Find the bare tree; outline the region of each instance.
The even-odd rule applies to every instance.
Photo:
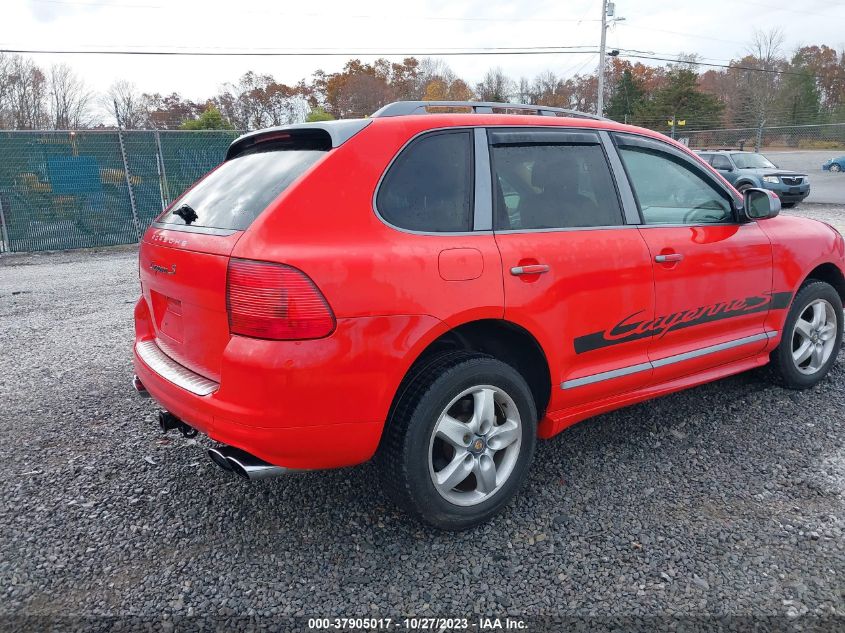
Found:
[[[516,91],[517,87],[511,79],[507,77],[501,68],[499,67],[488,70],[481,83],[477,84],[476,91],[478,94],[478,98],[482,101],[507,102]]]
[[[117,127],[125,129],[137,129],[142,127],[145,117],[141,96],[137,91],[134,84],[125,80],[119,80],[114,82],[103,97],[103,106],[113,117]]]
[[[90,107],[92,99],[92,94],[86,87],[83,81],[66,64],[59,64],[51,67],[48,79],[50,108],[50,124],[55,129],[77,129],[89,126],[91,122],[91,116]]]
[[[745,71],[745,90],[748,106],[758,129],[757,137],[755,141],[755,151],[759,151],[761,141],[762,129],[768,118],[769,113],[777,95],[779,80],[779,75],[775,72],[783,67],[787,63],[782,54],[782,47],[784,40],[783,32],[778,27],[765,32],[757,30],[747,52],[748,56],[741,61],[744,66],[751,65],[759,69],[758,71]]]
[[[6,54],[0,53],[0,129],[10,127],[11,115],[11,82],[10,78],[11,74],[12,58]]]
[[[47,115],[45,106],[46,100],[46,80],[43,72],[32,60],[15,55],[0,61],[0,108],[3,112],[4,126],[15,129],[38,129],[45,126]]]

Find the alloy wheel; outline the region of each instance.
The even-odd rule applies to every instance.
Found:
[[[464,390],[447,405],[439,417],[432,433],[429,448],[429,472],[435,488],[444,499],[458,506],[471,506],[484,502],[500,490],[513,472],[519,457],[522,434],[522,421],[516,405],[511,397],[497,386],[481,385]]]
[[[792,358],[797,371],[810,376],[821,370],[830,358],[835,346],[839,323],[834,307],[824,299],[815,299],[801,313],[795,323],[792,335]]]

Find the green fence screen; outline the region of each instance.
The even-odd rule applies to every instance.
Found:
[[[223,160],[227,146],[242,132],[234,131],[87,131],[68,132],[0,131],[0,251],[19,252],[79,248],[134,243],[162,209],[190,185]]]

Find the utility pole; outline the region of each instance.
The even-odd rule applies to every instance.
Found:
[[[602,0],[601,19],[601,30],[600,53],[598,81],[597,114],[603,117],[604,107],[604,94],[605,72],[606,48],[607,16],[608,0]]]

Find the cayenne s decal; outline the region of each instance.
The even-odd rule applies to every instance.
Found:
[[[150,269],[156,272],[171,275],[176,273],[176,264],[172,264],[169,268],[152,262],[149,266]]]
[[[792,292],[777,292],[758,295],[684,310],[651,319],[641,319],[642,310],[629,315],[607,330],[593,333],[575,338],[574,342],[575,352],[579,354],[617,344],[652,336],[663,337],[667,332],[704,323],[772,309],[783,309],[788,307],[792,296]]]

